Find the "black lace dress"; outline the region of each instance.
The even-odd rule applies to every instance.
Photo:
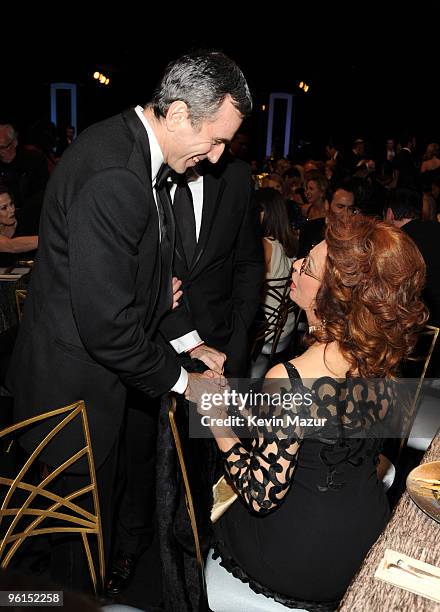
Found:
[[[249,584],[254,591],[265,594],[290,607],[303,607],[309,610],[330,610],[335,608],[369,549],[385,527],[389,517],[389,507],[383,488],[376,475],[377,458],[381,448],[383,427],[393,410],[393,395],[386,381],[375,381],[370,384],[352,379],[340,381],[329,378],[320,378],[313,383],[314,401],[308,416],[327,417],[326,426],[309,438],[304,431],[287,437],[279,435],[271,441],[261,431],[255,432],[250,453],[237,443],[224,457],[228,475],[241,495],[215,525],[215,556],[220,556],[222,565],[236,577]],[[291,364],[285,363],[293,391],[305,391],[297,370]]]

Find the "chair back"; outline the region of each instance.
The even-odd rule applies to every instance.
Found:
[[[25,289],[16,289],[15,292],[16,307],[17,311],[18,320],[21,321],[23,314],[24,304],[27,294],[27,290]]]
[[[419,406],[422,394],[422,388],[436,345],[440,331],[440,328],[432,325],[426,325],[420,333],[417,343],[412,355],[407,359],[406,368],[404,368],[404,372],[407,378],[418,378],[415,392],[410,402],[409,415],[401,441],[398,453],[399,460],[403,450],[407,444]]]
[[[183,449],[176,421],[176,398],[172,395],[168,415],[171,429],[176,450],[185,492],[186,504],[194,540],[197,561],[201,575],[201,581],[206,595],[206,587],[204,561],[201,551],[199,532],[198,531],[193,497],[189,481],[188,472],[186,467]]]
[[[272,305],[264,302],[260,304],[260,310],[264,315],[264,319],[258,321],[258,325],[256,333],[253,340],[252,356],[255,357],[259,347],[265,344],[271,343],[271,348],[270,359],[275,355],[281,335],[285,327],[289,314],[295,311],[295,305],[290,299],[291,271],[288,276],[275,279],[266,279],[263,285],[263,296],[271,298]]]
[[[0,510],[0,567],[6,568],[16,552],[28,537],[56,533],[77,533],[82,538],[91,578],[96,593],[97,591],[97,577],[88,539],[90,534],[97,537],[100,577],[101,586],[104,586],[105,568],[103,542],[97,485],[89,430],[85,405],[82,400],[73,404],[41,414],[6,428],[0,431],[0,439],[44,420],[63,415],[62,419],[45,436],[26,460],[13,478],[0,475],[0,487],[2,502]],[[45,469],[39,476],[40,481],[36,484],[29,481],[31,470],[39,460],[41,452],[48,446],[53,438],[75,419],[80,419],[84,436],[84,447],[49,472]],[[50,490],[50,483],[83,457],[87,458],[90,480],[90,484],[70,493],[64,498]],[[75,501],[86,494],[91,494],[93,505],[92,513],[86,510]],[[18,498],[20,503],[16,506]]]

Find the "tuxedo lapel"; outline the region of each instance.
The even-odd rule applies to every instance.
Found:
[[[133,108],[123,111],[122,115],[129,129],[133,135],[136,143],[129,161],[128,167],[136,173],[144,182],[148,191],[152,193],[151,161],[151,157],[148,137],[145,128]],[[170,247],[172,252],[174,251],[175,237],[175,224],[170,197],[161,198],[161,203],[163,207],[167,228],[168,237],[170,242]]]
[[[207,246],[214,219],[218,211],[221,197],[225,187],[225,182],[223,178],[218,178],[212,174],[206,173],[203,179],[203,205],[201,225],[199,238],[191,267],[191,270],[195,268],[200,260]]]
[[[151,157],[148,137],[145,128],[134,110],[129,108],[122,113],[123,118],[128,128],[132,134],[135,140],[135,145],[131,156],[127,166],[144,182],[147,192],[151,194],[151,198],[154,198],[152,191],[151,162]],[[161,267],[158,271],[159,276],[162,280],[156,294],[155,303],[160,294],[166,308],[171,307],[172,301],[172,288],[171,284],[173,255],[175,246],[175,225],[171,202],[169,195],[160,199],[156,206],[162,206],[165,219],[167,238],[166,240],[161,240],[160,247],[161,258],[160,256]],[[156,310],[156,315],[161,314]]]
[[[150,150],[148,137],[145,128],[134,110],[135,109],[126,109],[122,114],[124,120],[128,128],[132,134],[136,143],[127,165],[144,183],[148,191],[152,193],[151,160]]]

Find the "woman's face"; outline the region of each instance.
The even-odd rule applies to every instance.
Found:
[[[10,195],[7,193],[2,193],[0,196],[0,225],[14,225],[16,221],[15,214],[15,206],[11,199]]]
[[[292,279],[290,297],[300,308],[307,309],[313,307],[324,273],[327,250],[326,242],[324,241],[312,248],[309,254],[304,258],[295,261],[293,267]]]
[[[310,204],[313,204],[322,199],[323,195],[323,191],[319,187],[315,180],[309,180],[306,185],[306,191],[305,191],[307,199]]]

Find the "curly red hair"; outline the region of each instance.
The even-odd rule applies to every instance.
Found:
[[[316,298],[316,311],[319,318],[325,322],[325,326],[314,333],[319,342],[338,342],[344,356],[350,363],[349,376],[354,374],[366,377],[388,377],[395,374],[401,360],[409,355],[414,347],[418,333],[428,318],[427,310],[420,297],[425,281],[426,267],[421,254],[411,238],[399,229],[387,223],[368,217],[354,216],[346,223],[330,220],[326,231],[327,257],[323,281]]]

